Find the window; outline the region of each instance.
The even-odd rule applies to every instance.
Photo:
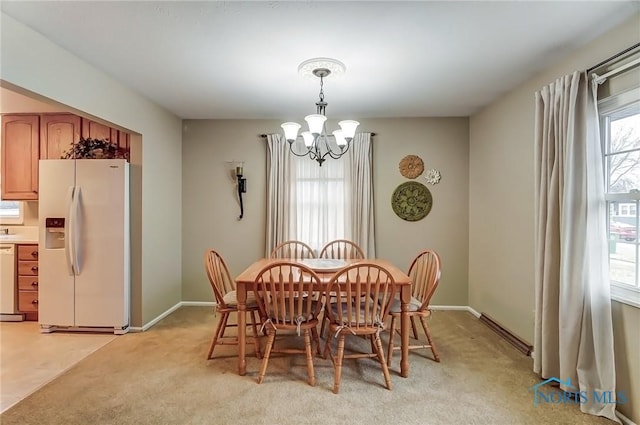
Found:
[[[347,220],[349,207],[347,195],[348,190],[345,179],[348,162],[346,158],[325,161],[322,166],[307,157],[295,157],[293,161],[293,193],[295,193],[295,214],[296,220],[295,239],[303,241],[315,249],[317,253],[327,242],[337,239],[349,238],[346,231],[348,226]]]
[[[14,201],[0,201],[0,224],[23,224],[23,215],[22,202]]]
[[[609,261],[612,298],[640,307],[640,245],[638,240],[640,191],[640,88],[624,92],[600,101],[599,106],[604,157],[605,183],[605,197],[607,204],[607,224],[609,240]]]

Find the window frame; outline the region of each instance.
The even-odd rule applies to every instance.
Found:
[[[636,257],[635,268],[637,282],[640,271],[640,243],[638,232],[640,225],[640,216],[637,205],[640,201],[640,192],[609,193],[609,176],[607,164],[611,153],[608,152],[609,144],[611,117],[628,108],[636,108],[640,111],[640,86],[603,99],[598,101],[598,107],[603,157],[603,167],[606,210],[606,223],[607,235],[610,241],[610,202],[636,203],[636,237],[635,241],[629,242],[636,246],[635,253]],[[629,305],[640,308],[640,285],[633,286],[620,282],[610,280],[611,299]],[[607,260],[609,263],[611,252],[607,249]],[[632,149],[640,151],[640,147]]]
[[[18,217],[14,217],[4,216],[0,213],[0,225],[20,225],[24,223],[24,203],[21,201],[14,201],[18,203]],[[5,201],[0,200],[0,203]]]

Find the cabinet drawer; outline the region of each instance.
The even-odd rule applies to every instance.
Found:
[[[38,260],[38,245],[17,245],[18,256],[18,260]]]
[[[18,279],[18,289],[20,290],[24,290],[37,291],[38,289],[38,280],[37,276],[19,276]]]
[[[18,291],[18,308],[20,312],[38,312],[38,291]]]
[[[18,262],[18,275],[20,276],[24,275],[29,276],[38,276],[38,261],[28,261],[22,260]]]

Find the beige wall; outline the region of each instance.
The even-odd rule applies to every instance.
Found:
[[[375,132],[374,142],[374,168],[376,247],[378,257],[386,258],[405,270],[418,252],[426,248],[433,248],[441,254],[443,265],[442,278],[432,302],[439,305],[468,306],[468,159],[469,154],[468,137],[468,118],[460,118],[417,118],[360,120],[364,130]],[[408,180],[399,173],[398,164],[403,157],[413,153],[423,159],[426,170],[434,168],[440,171],[442,176],[441,182],[436,185],[426,184],[433,196],[433,208],[426,218],[417,222],[407,222],[397,217],[391,207],[391,196],[397,186]]]
[[[38,202],[32,202],[23,202],[23,216],[24,220],[23,225],[26,226],[38,226]]]
[[[629,403],[618,407],[621,412],[638,424],[640,423],[640,332],[637,327],[640,322],[640,309],[626,304],[616,302],[612,302],[612,313],[614,325],[614,345],[616,360],[616,378],[618,390],[625,390]]]
[[[434,298],[434,304],[467,306],[468,172],[468,118],[416,118],[412,119],[362,119],[360,130],[374,132],[374,174],[377,251],[379,257],[387,258],[403,269],[407,269],[412,258],[423,248],[434,248],[442,255],[444,267],[441,285]],[[266,141],[258,134],[278,131],[280,122],[271,120],[185,120],[183,134],[183,301],[212,301],[212,294],[203,267],[203,252],[210,247],[219,250],[227,260],[232,274],[238,274],[256,259],[264,256],[266,192]],[[411,224],[396,217],[390,206],[391,193],[401,183],[407,180],[398,172],[398,161],[407,154],[415,154],[423,158],[426,168],[437,168],[442,174],[441,184],[430,186],[434,201],[431,213],[423,220]],[[245,217],[240,221],[234,186],[228,174],[225,161],[243,160],[248,189],[245,198]]]
[[[555,66],[538,75],[470,118],[470,141],[469,300],[472,307],[481,312],[485,312],[528,341],[533,341],[534,299],[534,156],[533,138],[535,91],[559,77],[575,70],[584,70],[640,41],[640,14],[592,42]],[[628,404],[619,406],[620,411],[636,422],[640,422],[640,357],[637,350],[639,336],[636,324],[640,322],[640,309],[612,302],[614,309],[614,329],[616,341],[616,359],[619,389],[633,395]]]
[[[182,171],[183,244],[182,248],[183,268],[183,278],[182,299],[186,301],[212,301],[213,295],[204,270],[204,251],[209,248],[217,249],[226,260],[232,274],[236,275],[256,259],[264,256],[265,212],[265,163],[266,141],[258,135],[275,126],[275,122],[255,120],[185,120],[183,124],[183,148],[182,155],[185,166]],[[247,191],[244,195],[244,216],[242,220],[238,219],[240,212],[235,186],[230,174],[231,166],[225,161],[244,160],[244,175],[247,180]]]
[[[133,272],[134,280],[132,291],[132,326],[142,326],[180,301],[181,291],[181,123],[180,119],[129,89],[12,18],[3,13],[1,17],[1,78],[4,85],[25,89],[75,110],[117,125],[142,135],[135,144],[142,149],[136,154],[144,164],[133,169],[131,175],[137,175],[142,184],[142,189],[133,188],[142,199],[138,223],[140,227],[137,238],[132,241],[132,247],[139,252]]]

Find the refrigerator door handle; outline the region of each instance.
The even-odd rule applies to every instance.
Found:
[[[81,243],[82,223],[80,210],[81,200],[81,187],[76,185],[73,203],[73,223],[72,221],[73,229],[73,260],[75,275],[80,275],[81,271],[81,267],[80,254],[82,250]]]
[[[72,225],[73,215],[72,204],[73,206],[74,190],[75,189],[73,186],[68,189],[66,202],[67,208],[65,219],[65,257],[67,265],[67,268],[69,275],[74,275],[73,252]]]

